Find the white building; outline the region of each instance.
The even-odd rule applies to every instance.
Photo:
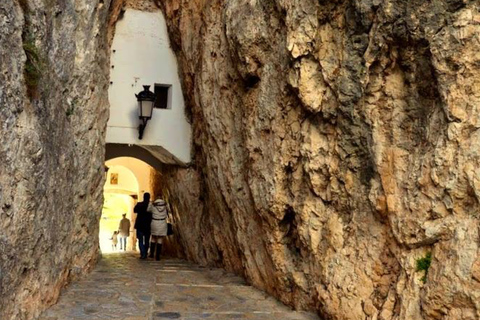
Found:
[[[112,43],[110,86],[109,90],[110,110],[110,116],[107,128],[107,144],[115,144],[140,146],[148,151],[163,163],[187,164],[191,159],[191,128],[185,115],[185,108],[180,81],[178,74],[176,58],[170,46],[166,24],[161,11],[149,12],[127,9],[121,19],[117,22],[115,35]],[[143,90],[143,85],[151,85],[150,90],[155,92],[157,96],[156,108],[154,109],[152,118],[147,125],[142,140],[138,138],[139,114],[138,105],[135,95]]]

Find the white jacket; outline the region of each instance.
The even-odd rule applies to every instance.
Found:
[[[167,221],[168,213],[166,205],[158,205],[150,203],[147,210],[152,213],[151,232],[151,236],[167,236],[167,232],[168,228],[167,225]]]

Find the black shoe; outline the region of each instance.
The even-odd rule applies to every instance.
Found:
[[[162,244],[157,244],[156,250],[156,254],[155,259],[157,261],[161,260],[160,259],[162,248]]]
[[[154,255],[156,247],[157,244],[152,242],[150,245],[150,253],[149,257],[152,258],[154,257]]]

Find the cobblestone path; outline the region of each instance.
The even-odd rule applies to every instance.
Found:
[[[104,256],[94,271],[84,279],[69,286],[62,294],[58,303],[40,316],[38,320],[77,320],[112,319],[133,320],[182,319],[187,320],[208,319],[212,320],[229,319],[282,320],[319,320],[315,315],[293,311],[268,295],[245,284],[242,279],[219,269],[203,268],[182,260],[141,261],[132,253],[120,254],[116,253]]]

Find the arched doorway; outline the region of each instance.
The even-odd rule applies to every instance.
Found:
[[[135,215],[133,209],[138,200],[143,198],[145,192],[153,193],[153,182],[156,171],[153,167],[141,160],[131,157],[117,157],[106,161],[105,165],[108,170],[106,174],[106,181],[104,187],[104,203],[100,225],[100,229],[99,240],[102,253],[109,253],[119,251],[120,245],[119,240],[116,248],[111,247],[113,243],[112,238],[113,233],[118,230],[120,222],[124,213],[131,223],[130,234],[127,244],[127,251],[136,250],[136,238],[134,230]]]

